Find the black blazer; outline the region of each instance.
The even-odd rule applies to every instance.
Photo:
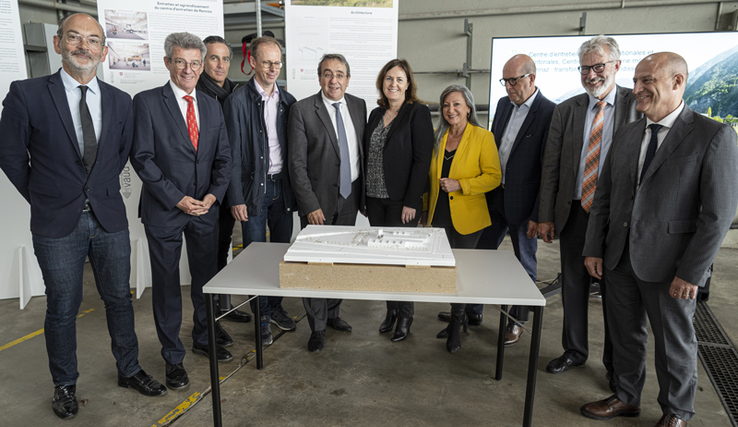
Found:
[[[402,201],[404,206],[416,209],[418,216],[422,208],[422,196],[428,177],[434,144],[433,127],[430,112],[427,106],[417,103],[403,104],[388,133],[383,152],[384,176],[388,194],[390,199],[396,201]],[[367,158],[371,136],[386,111],[383,107],[377,107],[371,113],[364,134],[364,153]]]
[[[509,155],[505,170],[504,201],[505,216],[509,223],[516,224],[527,224],[528,220],[538,222],[539,192],[543,157],[545,144],[547,140],[549,127],[556,104],[546,98],[539,90],[523,123],[516,137]],[[503,139],[504,134],[514,107],[507,96],[499,100],[493,121],[493,132],[498,151]],[[496,189],[488,194],[488,205],[492,207],[491,200]]]
[[[134,117],[134,135],[130,161],[143,183],[139,211],[143,224],[178,227],[193,218],[176,207],[185,195],[201,201],[209,192],[221,203],[229,184],[231,173],[231,155],[224,118],[218,101],[201,93],[197,93],[200,123],[198,150],[194,149],[188,133],[186,123],[169,82],[164,86],[139,93],[133,99]],[[208,213],[198,218],[216,223],[219,209],[211,208]]]
[[[99,80],[102,102],[102,130],[98,145],[96,161],[88,177],[85,172],[72,118],[60,72],[48,76],[13,82],[5,99],[0,126],[2,141],[0,145],[0,166],[13,184],[31,206],[31,232],[40,236],[58,238],[68,236],[77,226],[87,198],[99,222],[106,231],[112,233],[124,230],[128,227],[125,207],[120,191],[119,175],[127,161],[133,134],[133,120],[130,95]]]

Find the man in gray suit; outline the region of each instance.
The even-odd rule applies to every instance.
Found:
[[[681,56],[668,52],[653,54],[642,60],[635,69],[634,92],[638,100],[637,108],[647,117],[623,127],[618,133],[600,179],[591,212],[584,251],[586,268],[595,277],[608,277],[607,319],[615,346],[613,354],[616,394],[604,400],[590,403],[581,408],[582,415],[597,419],[638,415],[642,388],[644,384],[647,341],[647,317],[651,323],[656,350],[655,364],[660,390],[658,401],[664,414],[656,426],[683,427],[694,414],[694,401],[697,382],[697,344],[693,323],[698,287],[704,286],[711,265],[730,226],[738,204],[738,185],[735,180],[735,172],[738,167],[738,149],[735,130],[692,111],[682,100],[688,75],[687,64]]]
[[[620,52],[617,42],[609,37],[597,36],[583,43],[579,50],[581,81],[587,93],[575,96],[559,104],[554,111],[544,154],[540,193],[538,233],[546,243],[551,243],[555,233],[560,237],[562,298],[564,313],[562,340],[564,354],[550,362],[545,370],[550,373],[561,373],[574,366],[582,366],[588,358],[588,303],[591,278],[584,267],[582,252],[591,202],[597,183],[597,177],[610,148],[613,136],[620,127],[636,119],[635,100],[631,90],[615,85],[615,76],[620,68]],[[612,349],[606,326],[603,362],[610,378],[612,370],[611,357]],[[600,282],[604,301],[606,295],[604,283]]]
[[[356,215],[363,205],[362,167],[363,163],[362,140],[367,115],[365,102],[361,99],[345,93],[351,77],[349,64],[341,54],[327,54],[322,57],[318,67],[318,73],[321,89],[319,93],[293,104],[290,110],[288,129],[288,149],[289,173],[302,227],[309,225],[355,225]],[[326,324],[339,331],[350,332],[351,326],[338,316],[341,300],[333,300],[303,298],[304,304],[312,332],[308,345],[309,350],[315,352],[323,350]]]

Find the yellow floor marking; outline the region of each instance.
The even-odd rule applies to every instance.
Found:
[[[200,393],[196,392],[170,412],[158,421],[158,425],[164,425],[169,422],[173,420],[187,410],[188,408],[199,400]]]
[[[44,333],[44,328],[38,330],[18,339],[11,342],[0,347],[0,351],[7,349]],[[93,308],[88,310],[84,311],[77,316],[78,318],[83,316],[95,310]]]

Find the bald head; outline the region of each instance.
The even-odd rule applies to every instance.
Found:
[[[503,74],[504,84],[510,101],[520,106],[534,94],[536,89],[535,85],[536,69],[534,61],[529,56],[522,54],[518,54],[509,59],[503,67]],[[512,84],[513,80],[516,83]]]
[[[638,99],[637,109],[654,122],[658,122],[678,108],[682,101],[682,97],[685,91],[688,74],[688,66],[684,58],[673,52],[658,52],[650,55],[643,59],[636,67],[634,78],[634,93]]]

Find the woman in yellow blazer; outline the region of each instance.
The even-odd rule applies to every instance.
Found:
[[[501,181],[499,157],[492,133],[481,127],[477,119],[473,96],[466,86],[452,85],[444,90],[440,98],[442,113],[439,126],[435,133],[436,144],[429,173],[430,191],[425,198],[427,202],[423,217],[427,217],[425,224],[444,228],[452,248],[475,248],[483,229],[491,225],[485,194],[498,186]],[[460,349],[460,328],[463,323],[465,329],[468,322],[464,304],[452,304],[451,321],[446,329],[438,334],[439,338],[447,337],[446,345],[449,352],[454,353]]]

